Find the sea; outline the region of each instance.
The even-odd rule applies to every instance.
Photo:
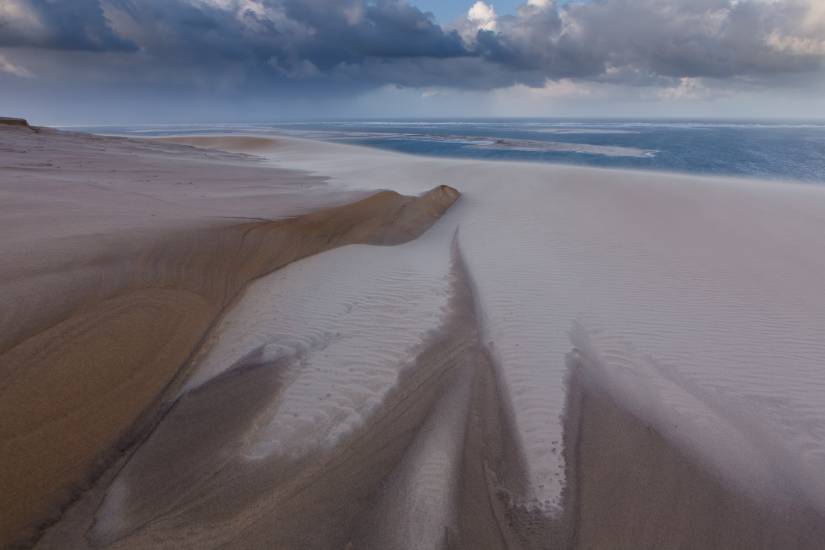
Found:
[[[410,119],[302,121],[252,123],[222,123],[187,125],[103,126],[72,128],[95,133],[137,136],[158,136],[182,134],[279,134],[362,145],[417,155],[552,163],[748,177],[818,183],[825,183],[825,121],[705,120],[663,120],[521,119]]]

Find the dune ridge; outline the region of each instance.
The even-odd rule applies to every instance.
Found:
[[[51,518],[123,447],[136,438],[149,426],[184,367],[216,319],[248,282],[295,260],[334,247],[352,243],[393,244],[417,237],[459,197],[454,189],[442,185],[416,198],[389,191],[379,192],[355,202],[284,219],[247,221],[210,219],[156,232],[150,239],[136,231],[136,241],[129,243],[128,232],[121,243],[132,255],[127,267],[108,261],[103,248],[89,278],[74,281],[68,269],[59,293],[37,307],[6,310],[3,326],[17,325],[18,331],[5,331],[0,358],[0,452],[3,461],[0,473],[0,505],[4,511],[0,524],[0,545],[29,541],[37,532],[36,527]],[[41,281],[41,291],[55,290],[49,283],[62,275],[58,266]],[[13,272],[3,281],[10,297],[20,280]],[[48,134],[38,144],[47,148],[53,144]],[[94,250],[92,238],[85,245]]]

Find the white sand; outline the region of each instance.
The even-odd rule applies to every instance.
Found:
[[[399,373],[416,358],[425,339],[442,325],[449,296],[450,249],[449,224],[439,224],[424,236],[410,243],[387,248],[356,244],[300,261],[254,283],[214,333],[216,343],[181,391],[188,391],[241,362],[254,363],[288,362],[280,398],[260,421],[260,434],[250,434],[245,456],[258,459],[273,453],[296,457],[321,447],[330,447],[366,419],[397,381]]]
[[[460,187],[465,197],[446,219],[459,227],[459,242],[478,292],[486,337],[508,386],[533,480],[534,497],[552,508],[560,503],[564,463],[559,449],[565,400],[565,354],[584,344],[607,372],[606,380],[621,379],[624,384],[607,383],[616,396],[690,452],[751,491],[807,499],[825,512],[825,395],[823,314],[825,297],[820,288],[825,272],[825,190],[814,186],[512,163],[424,159],[336,144],[317,144],[295,140],[269,155],[278,165],[310,169],[331,178],[331,184],[353,189],[370,183],[410,191],[440,182]],[[586,345],[581,334],[599,334]]]

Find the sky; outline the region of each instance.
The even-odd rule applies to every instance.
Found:
[[[270,121],[300,119],[428,117],[552,117],[825,118],[825,0],[441,0],[0,0],[0,116],[23,116],[39,124],[113,124]]]
[[[451,23],[466,15],[472,3],[465,0],[415,0],[410,3],[418,7],[423,11],[432,13],[440,23]],[[523,4],[523,0],[497,0],[489,3],[497,13],[504,14],[515,14],[519,5]]]
[[[409,2],[423,11],[432,13],[440,23],[451,23],[466,15],[473,3],[466,0],[414,0]],[[516,14],[519,6],[525,3],[525,0],[497,0],[487,3],[496,13],[504,15],[509,15]],[[569,4],[572,0],[558,0],[554,3],[559,6]]]

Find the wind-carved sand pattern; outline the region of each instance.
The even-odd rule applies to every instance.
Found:
[[[339,145],[323,145],[335,162],[320,169],[340,185],[354,188],[367,170],[378,180],[391,178],[396,189],[413,190],[429,179],[462,181],[463,201],[450,213],[460,224],[459,242],[475,289],[483,340],[498,368],[525,456],[529,479],[528,500],[552,516],[597,508],[601,518],[621,516],[626,523],[613,524],[605,540],[630,549],[644,538],[633,524],[648,513],[622,504],[628,495],[601,498],[604,507],[587,500],[592,491],[579,492],[588,473],[576,451],[577,424],[590,433],[594,425],[576,417],[580,408],[570,397],[581,392],[605,393],[633,418],[647,426],[659,453],[662,440],[699,466],[703,481],[727,506],[707,507],[718,515],[695,517],[717,540],[744,541],[751,547],[817,547],[823,539],[825,448],[825,381],[821,365],[825,352],[821,320],[825,299],[819,289],[825,268],[825,246],[819,237],[825,218],[825,196],[820,188],[806,186],[619,171],[413,158]],[[692,509],[677,500],[664,504],[673,514],[651,529],[653,544],[711,544],[679,528],[678,516]],[[301,142],[273,157],[293,167],[310,167],[299,155]],[[688,485],[701,474],[678,471],[663,463],[655,467]],[[582,446],[592,453],[604,452],[618,434],[600,433],[599,443]],[[583,545],[599,526],[576,527],[576,539]],[[631,489],[655,502],[658,490],[644,484]],[[581,348],[586,360],[564,360],[569,351]],[[617,462],[611,474],[620,480],[629,464]],[[605,376],[578,376],[578,369],[609,373]]]
[[[0,267],[0,380],[0,454],[3,466],[0,470],[0,545],[31,542],[91,485],[101,488],[100,476],[150,434],[170,405],[191,361],[215,321],[251,280],[312,254],[350,243],[398,244],[420,236],[458,197],[457,191],[443,185],[414,198],[388,191],[343,194],[324,188],[322,180],[297,173],[274,170],[246,156],[230,155],[165,144],[12,127],[0,129],[0,146],[3,201],[0,210],[0,245],[5,261]]]
[[[228,318],[216,329],[216,345],[191,377],[185,390],[199,386],[232,365],[277,362],[284,365],[281,377],[283,386],[277,403],[258,420],[260,433],[252,437],[243,454],[249,458],[264,458],[272,454],[297,457],[313,450],[330,447],[369,417],[395,383],[401,370],[413,361],[429,334],[440,327],[449,296],[449,240],[434,238],[435,228],[417,241],[383,250],[368,246],[351,246],[293,264],[253,284]]]
[[[349,246],[306,258],[255,282],[215,329],[164,419],[41,540],[42,548],[75,547],[410,548],[819,548],[825,537],[822,473],[825,468],[825,396],[822,275],[825,271],[825,244],[819,237],[825,218],[823,190],[797,185],[515,163],[418,158],[338,144],[280,138],[269,146],[256,140],[256,150],[278,166],[327,176],[331,187],[345,192],[382,186],[413,195],[444,181],[461,187],[462,199],[417,240],[392,247]],[[184,142],[230,150],[246,148],[237,138],[197,137]]]
[[[173,547],[368,548],[507,548],[520,539],[529,548],[542,548],[549,528],[506,502],[526,488],[523,460],[512,435],[511,419],[499,392],[496,375],[479,340],[472,293],[457,243],[451,238],[456,226],[445,218],[416,242],[389,248],[353,246],[303,260],[257,282],[215,331],[217,340],[164,420],[116,473],[95,504],[94,521],[56,529],[40,543],[44,549],[69,541],[113,548]],[[279,317],[295,312],[294,325]],[[222,345],[240,337],[239,345]]]

